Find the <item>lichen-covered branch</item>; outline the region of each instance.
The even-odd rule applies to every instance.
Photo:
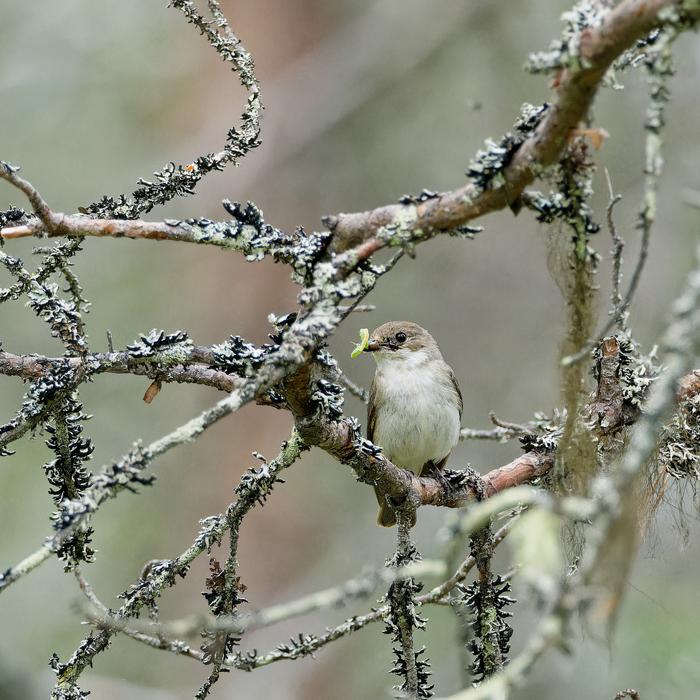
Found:
[[[154,174],[154,181],[139,179],[139,188],[132,193],[131,198],[121,195],[115,198],[107,196],[85,208],[85,213],[102,218],[108,217],[133,219],[175,198],[192,194],[200,180],[210,172],[223,170],[229,164],[237,164],[243,156],[259,145],[260,123],[263,109],[258,81],[254,72],[254,63],[252,57],[232,31],[220,8],[218,0],[207,0],[211,21],[204,17],[191,0],[171,0],[169,5],[181,11],[189,23],[195,26],[222,59],[230,64],[232,70],[237,73],[241,84],[248,93],[247,104],[241,118],[239,127],[233,127],[228,131],[223,149],[219,153],[202,155],[186,165],[169,164]]]
[[[200,384],[212,387],[228,393],[232,392],[241,381],[234,375],[204,364],[214,362],[210,348],[186,347],[180,347],[155,353],[145,357],[137,357],[128,352],[104,353],[90,354],[80,358],[49,358],[34,354],[28,355],[21,355],[0,351],[0,374],[33,380],[48,376],[66,367],[74,371],[80,368],[94,375],[105,373],[132,374],[157,379],[165,384],[170,382]]]
[[[474,658],[471,669],[472,675],[476,682],[480,682],[502,670],[507,661],[510,639],[513,631],[505,619],[511,615],[502,609],[513,601],[506,594],[510,588],[510,584],[502,581],[500,577],[493,574],[491,566],[496,541],[490,521],[470,535],[471,556],[477,569],[478,577],[471,585],[460,588],[463,604],[471,614],[471,627],[475,637],[468,642],[468,647]],[[485,497],[484,483],[480,479],[476,481],[479,501]]]
[[[194,559],[220,542],[224,534],[240,523],[244,513],[256,504],[264,501],[278,479],[278,474],[297,460],[304,446],[298,435],[293,434],[289,440],[283,444],[278,457],[263,468],[254,468],[244,475],[237,490],[238,499],[230,506],[226,514],[209,518],[202,523],[202,528],[192,545],[176,559],[152,562],[139,580],[121,595],[125,602],[115,614],[117,621],[135,616],[143,608],[152,606],[165,588],[174,585],[178,577],[184,577]],[[61,664],[56,656],[53,663],[58,680],[51,696],[58,699],[80,697],[77,682],[83,670],[92,663],[95,656],[106,648],[113,633],[112,629],[103,629],[96,634],[87,636],[67,662]],[[217,590],[218,580],[212,584],[213,600],[223,592]],[[213,575],[218,579],[218,572],[214,570]],[[208,651],[203,649],[206,660]],[[230,614],[232,608],[223,612]],[[228,631],[223,633],[228,640]]]
[[[396,688],[400,697],[413,698],[428,698],[432,696],[433,686],[429,684],[429,660],[421,658],[424,650],[414,651],[414,630],[423,628],[426,622],[415,610],[415,595],[422,587],[411,577],[398,579],[391,584],[385,598],[388,608],[385,618],[385,632],[392,638],[394,661],[391,672],[403,680]],[[410,531],[414,521],[415,504],[412,508],[410,503],[397,511],[397,545],[394,555],[388,564],[394,567],[406,567],[421,557],[410,539]]]
[[[618,4],[582,1],[564,16],[564,34],[546,51],[530,56],[529,70],[553,77],[553,100],[541,105],[523,104],[512,131],[486,143],[467,166],[468,184],[443,194],[426,190],[375,210],[326,217],[323,232],[284,231],[267,223],[257,205],[224,201],[227,218],[144,221],[139,217],[175,198],[190,195],[204,175],[238,161],[259,144],[262,105],[252,58],[229,25],[217,0],[207,0],[207,16],[190,0],[170,0],[238,76],[249,97],[239,125],[228,132],[223,149],[187,164],[166,166],[129,195],[106,196],[76,213],[57,213],[15,167],[0,161],[0,178],[27,197],[32,214],[14,207],[0,213],[0,245],[25,237],[68,238],[34,250],[39,261],[35,269],[1,249],[0,264],[12,282],[0,292],[0,303],[23,301],[63,345],[64,357],[49,357],[0,347],[0,373],[29,383],[20,407],[0,428],[0,458],[21,447],[20,438],[45,426],[51,455],[44,468],[55,507],[52,535],[32,554],[0,575],[0,592],[57,553],[72,570],[89,604],[84,613],[93,630],[64,663],[54,654],[55,700],[83,700],[78,679],[117,634],[205,665],[209,674],[195,696],[203,700],[226,669],[254,670],[279,661],[305,658],[327,645],[382,619],[392,640],[399,694],[413,698],[432,697],[433,687],[423,649],[416,650],[415,632],[426,624],[419,611],[432,603],[471,613],[473,674],[479,685],[458,695],[461,699],[508,697],[546,650],[567,640],[571,617],[593,600],[595,577],[630,511],[630,495],[647,475],[652,502],[661,498],[665,482],[672,477],[696,485],[700,474],[700,370],[687,374],[700,346],[700,271],[692,274],[662,344],[663,372],[629,335],[628,311],[648,254],[661,165],[660,146],[673,39],[700,20],[698,0],[624,0]],[[562,410],[518,424],[492,417],[492,430],[462,429],[462,440],[521,440],[522,455],[481,475],[470,468],[445,470],[441,479],[420,477],[388,461],[378,446],[363,438],[359,421],[344,412],[345,388],[365,403],[368,393],[345,376],[326,345],[341,324],[414,245],[441,234],[471,239],[478,231],[472,220],[505,207],[532,209],[541,223],[560,226],[555,235],[565,253],[556,278],[568,306]],[[295,311],[271,319],[270,341],[258,346],[235,334],[212,346],[196,346],[184,331],[151,330],[116,352],[110,335],[107,353],[91,348],[85,316],[89,303],[71,265],[85,237],[119,237],[204,244],[239,253],[251,262],[267,258],[287,266],[299,291]],[[264,504],[280,475],[309,447],[319,447],[354,474],[357,480],[384,493],[398,516],[397,547],[389,566],[293,601],[256,611],[247,610],[238,557],[240,530],[251,508]],[[156,458],[197,439],[208,427],[253,401],[289,412],[293,433],[274,460],[262,461],[243,476],[227,511],[203,519],[193,543],[174,559],[150,561],[115,611],[100,601],[79,567],[95,557],[90,545],[92,516],[107,500],[154,483],[150,468]],[[587,123],[597,90],[615,80],[613,73],[641,63],[650,76],[641,254],[626,293],[621,292],[623,241],[612,220],[613,192],[607,218],[614,247],[610,321],[601,341],[593,339],[596,252],[590,236],[598,229],[590,204],[594,153],[588,145],[603,135]],[[86,465],[93,449],[84,432],[80,386],[106,373],[140,375],[152,381],[143,398],[150,403],[168,382],[200,384],[226,392],[226,396],[195,418],[147,446],[137,443],[120,459],[91,474]],[[493,550],[509,533],[533,516],[551,518],[556,527],[540,527],[537,537],[576,522],[583,532],[580,565],[567,577],[551,572],[535,598],[546,607],[542,621],[519,655],[508,664],[508,577],[493,573]],[[300,633],[265,653],[238,647],[247,631],[364,598],[386,583],[389,591],[378,607],[317,634]],[[226,558],[211,557],[204,613],[168,623],[158,619],[157,601],[188,572],[192,561],[220,546],[228,535]],[[419,508],[428,505],[465,510],[450,531],[450,552],[441,562],[421,562],[409,536]],[[377,264],[375,254],[387,246],[400,249],[387,263]],[[419,578],[437,573],[440,582],[423,594]],[[587,360],[593,348],[595,390],[590,396]],[[535,179],[546,182],[549,192],[524,191]],[[196,633],[204,638],[198,651],[187,640]],[[494,518],[506,516],[507,523],[492,533]]]
[[[386,245],[405,245],[423,240],[442,232],[458,232],[474,219],[517,202],[522,192],[545,168],[558,160],[576,128],[586,115],[602,81],[614,61],[637,41],[664,24],[689,24],[700,17],[700,11],[693,0],[654,0],[650,2],[627,0],[603,15],[599,24],[582,33],[576,55],[560,54],[556,87],[556,100],[528,126],[525,121],[522,127],[525,137],[509,145],[508,157],[497,171],[498,177],[489,177],[481,184],[476,182],[446,193],[434,193],[362,213],[331,215],[325,220],[332,234],[331,249],[337,252],[353,250],[358,259],[366,259]],[[181,222],[142,222],[92,221],[59,214],[47,231],[54,235],[101,235],[212,242],[222,241],[214,232],[201,232],[201,221]],[[43,230],[42,225],[0,230],[0,235],[6,238],[36,234]],[[177,2],[176,6],[189,6],[189,2]],[[204,221],[206,230],[214,222]]]
[[[541,170],[557,161],[571,137],[571,133],[586,116],[601,82],[612,63],[638,40],[653,30],[676,17],[672,10],[682,13],[684,18],[697,19],[700,14],[697,4],[660,0],[645,2],[627,0],[605,14],[598,25],[581,33],[577,54],[562,54],[556,85],[556,98],[532,133],[518,148],[495,182],[485,189],[471,183],[462,188],[437,195],[422,202],[392,205],[361,213],[340,215],[329,219],[329,225],[334,234],[334,246],[340,250],[363,245],[373,250],[407,239],[420,239],[457,228],[488,212],[503,208],[515,202],[525,187],[532,182]]]
[[[665,371],[654,384],[644,412],[633,428],[629,446],[613,473],[599,475],[592,487],[596,498],[590,501],[593,509],[590,515],[597,527],[591,531],[580,566],[574,574],[561,580],[548,612],[523,650],[503,671],[475,689],[462,691],[450,697],[450,700],[488,700],[508,696],[510,690],[522,683],[538,659],[550,648],[564,642],[568,622],[574,613],[588,604],[594,594],[588,586],[596,572],[604,547],[624,513],[619,504],[656,449],[662,427],[677,399],[678,384],[700,348],[700,266],[689,275],[685,289],[674,305],[674,317],[663,337]],[[698,260],[700,265],[700,247],[698,248]]]
[[[61,518],[54,522],[55,533],[34,553],[15,566],[5,570],[0,579],[0,592],[45,561],[53,553],[58,552],[77,529],[83,527],[102,504],[125,490],[133,492],[140,486],[151,485],[155,477],[143,474],[153,460],[174,448],[194,440],[209,427],[241,406],[241,395],[233,394],[175,430],[144,447],[137,442],[130,451],[117,461],[105,467],[92,477],[90,485],[75,499],[62,501]]]

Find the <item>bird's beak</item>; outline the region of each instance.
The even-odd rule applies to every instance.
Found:
[[[370,338],[370,339],[364,349],[365,352],[373,352],[379,350],[381,346],[379,342],[374,339]]]

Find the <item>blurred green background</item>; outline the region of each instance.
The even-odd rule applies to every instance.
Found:
[[[487,136],[498,137],[511,127],[522,101],[541,102],[549,96],[546,80],[520,70],[529,51],[545,48],[560,32],[561,0],[513,0],[499,3],[471,0],[242,0],[223,3],[233,26],[256,59],[266,108],[262,147],[245,158],[240,168],[207,177],[194,197],[176,202],[150,217],[195,215],[222,218],[221,198],[256,201],[274,226],[317,228],[322,214],[371,208],[422,188],[449,189],[463,183],[466,164]],[[4,1],[0,17],[0,158],[18,164],[57,211],[73,211],[107,193],[130,192],[135,182],[170,161],[188,162],[201,153],[217,151],[246,98],[229,70],[181,16],[162,1],[39,0],[31,3]],[[369,298],[378,310],[349,320],[331,344],[351,378],[367,384],[372,366],[347,358],[358,328],[404,317],[430,328],[460,380],[465,400],[464,426],[487,427],[489,411],[518,422],[559,404],[557,363],[563,315],[560,293],[546,271],[546,233],[526,211],[516,218],[508,211],[484,219],[485,231],[472,242],[441,238],[420,246],[415,260],[406,258]],[[267,313],[293,310],[296,292],[284,268],[201,246],[89,239],[74,266],[94,307],[87,320],[93,350],[105,350],[107,328],[120,348],[153,327],[187,330],[197,343],[219,342],[233,332],[259,344],[268,333]],[[609,646],[582,633],[575,638],[571,658],[550,651],[518,698],[547,700],[609,699],[621,688],[636,686],[644,700],[696,698],[700,674],[698,529],[691,517],[689,545],[685,546],[669,506],[637,560],[615,637]],[[345,469],[316,449],[291,469],[265,508],[252,512],[242,531],[240,570],[252,606],[266,606],[342,581],[368,565],[381,565],[392,549],[394,532],[376,529],[374,496]],[[150,559],[172,557],[189,545],[201,517],[224,510],[255,449],[271,457],[292,426],[285,413],[250,406],[210,430],[196,443],[156,462],[157,485],[138,496],[123,494],[95,517],[97,562],[85,570],[100,597],[110,606]],[[684,204],[684,189],[700,190],[700,42],[691,34],[680,39],[667,130],[666,166],[650,260],[632,313],[635,336],[650,347],[691,263],[699,213]],[[72,605],[79,599],[75,583],[54,559],[0,596],[0,698],[45,698],[54,679],[46,664],[53,651],[67,658],[86,631]],[[222,679],[215,698],[386,698],[391,684],[388,640],[377,625],[324,649],[313,659],[276,664],[251,674],[232,672]],[[148,382],[140,378],[103,375],[81,391],[95,448],[93,469],[127,451],[134,439],[155,439],[214,402],[218,394],[204,387],[166,386],[151,406],[140,400]],[[604,91],[595,105],[596,124],[611,133],[597,159],[624,198],[617,211],[619,230],[626,236],[628,266],[637,252],[636,212],[641,191],[645,86],[639,74],[629,74],[623,92]],[[208,672],[196,663],[118,637],[82,680],[94,698],[189,699]],[[41,465],[49,457],[41,435],[17,445],[17,454],[0,465],[0,570],[20,560],[49,534],[50,502]],[[439,695],[460,687],[454,621],[448,611],[430,609],[428,629],[416,641],[428,647]],[[12,353],[60,353],[41,322],[19,304],[0,306],[0,338]],[[372,601],[251,634],[243,648],[268,649],[297,631],[317,632],[367,608]],[[205,556],[162,602],[164,618],[204,610]],[[451,464],[471,464],[483,472],[515,457],[516,445],[462,443]],[[441,512],[422,512],[415,535],[424,556],[438,556]],[[0,422],[13,415],[24,391],[18,379],[1,377]],[[537,621],[526,600],[515,618],[514,650],[519,649]],[[607,297],[610,241],[602,231],[595,243],[605,258],[600,276],[602,305]],[[596,213],[602,219],[607,198],[602,167],[596,177]],[[5,184],[0,189],[0,208],[26,203]],[[7,245],[29,263],[32,241]],[[350,397],[346,409],[364,419],[364,407]]]

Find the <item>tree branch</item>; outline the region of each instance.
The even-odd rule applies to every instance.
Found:
[[[331,250],[338,253],[351,249],[358,260],[364,260],[386,245],[404,245],[421,241],[438,234],[458,230],[474,219],[513,204],[543,169],[557,161],[574,131],[587,114],[602,80],[613,61],[637,41],[669,20],[663,12],[674,8],[690,19],[700,18],[700,10],[692,2],[676,0],[625,0],[605,16],[600,26],[588,29],[582,34],[579,59],[576,65],[562,70],[556,84],[557,97],[534,132],[520,147],[502,173],[500,184],[483,189],[472,183],[455,190],[405,204],[394,204],[359,213],[330,216],[323,220],[332,232]],[[49,214],[45,222],[1,229],[0,236],[7,239],[40,234],[71,236],[108,236],[210,243],[247,252],[245,237],[242,245],[223,234],[221,228],[209,230],[212,222],[205,220],[163,222],[125,221],[118,219],[89,219],[75,215]]]
[[[389,205],[365,212],[328,217],[327,222],[334,234],[333,247],[338,251],[362,247],[363,256],[368,256],[387,245],[406,240],[422,240],[443,232],[453,230],[485,214],[504,208],[516,201],[526,186],[531,183],[542,169],[556,162],[566,146],[573,131],[586,116],[605,73],[616,58],[641,38],[664,23],[663,10],[684,8],[694,19],[700,16],[700,10],[692,4],[669,0],[625,0],[607,14],[599,27],[591,28],[582,33],[578,65],[563,70],[557,78],[557,96],[533,135],[524,142],[502,173],[501,185],[481,191],[474,183],[419,203]]]
[[[0,374],[20,377],[24,379],[36,379],[50,375],[58,368],[64,368],[89,370],[91,374],[110,373],[140,375],[166,382],[203,384],[230,393],[242,384],[240,377],[216,369],[192,363],[213,360],[210,349],[193,346],[186,350],[178,349],[177,353],[157,353],[145,358],[135,357],[128,352],[104,353],[68,358],[51,358],[38,355],[19,355],[0,351]]]
[[[476,688],[464,690],[452,696],[448,700],[489,700],[507,696],[511,689],[520,685],[535,663],[548,649],[563,642],[568,621],[575,612],[589,602],[593,594],[590,584],[599,564],[605,543],[611,539],[613,530],[625,513],[620,502],[631,489],[635,479],[654,452],[662,426],[677,399],[678,385],[700,347],[700,246],[697,251],[698,267],[689,274],[684,290],[674,305],[674,316],[663,337],[665,371],[654,385],[644,413],[634,426],[629,447],[613,472],[597,476],[592,488],[595,498],[590,501],[592,510],[589,516],[596,526],[591,532],[580,568],[558,585],[550,609],[521,653],[500,673]]]
[[[377,446],[362,438],[358,421],[343,414],[343,383],[363,401],[367,393],[343,376],[324,343],[407,248],[439,234],[473,236],[470,220],[508,206],[519,210],[525,187],[557,163],[573,163],[580,149],[569,146],[614,60],[641,40],[651,74],[652,100],[647,122],[647,159],[640,259],[625,297],[620,295],[621,244],[613,228],[611,203],[608,213],[615,246],[612,322],[621,326],[646,258],[660,166],[660,137],[672,38],[700,17],[698,0],[625,0],[617,5],[581,3],[560,47],[531,61],[555,72],[555,101],[540,107],[524,106],[514,132],[469,164],[470,184],[442,194],[428,191],[370,211],[326,217],[327,233],[284,232],[267,224],[254,204],[223,203],[231,219],[217,222],[204,218],[147,222],[136,218],[177,196],[190,195],[203,175],[236,161],[259,144],[261,105],[252,59],[229,26],[216,0],[208,0],[209,20],[188,0],[171,1],[239,75],[250,96],[239,129],[229,131],[224,150],[183,166],[170,164],[127,197],[106,197],[75,214],[54,213],[34,186],[17,175],[17,168],[0,161],[0,177],[27,196],[36,216],[29,218],[19,209],[0,213],[0,243],[25,236],[72,237],[72,241],[39,250],[46,257],[35,273],[29,273],[19,260],[0,251],[0,262],[17,281],[0,292],[0,303],[26,296],[33,311],[65,345],[66,357],[21,356],[0,351],[0,372],[32,381],[18,414],[0,429],[0,457],[9,453],[3,448],[52,415],[50,446],[57,458],[45,467],[56,505],[53,535],[34,553],[0,576],[0,592],[56,553],[67,560],[92,608],[88,617],[98,631],[87,636],[65,664],[55,656],[50,664],[58,676],[53,698],[65,700],[85,697],[76,681],[118,631],[152,647],[191,657],[210,666],[211,673],[195,697],[204,699],[225,667],[251,670],[285,659],[297,659],[382,618],[396,645],[395,673],[403,679],[402,692],[413,698],[431,697],[427,662],[415,651],[413,633],[424,624],[416,610],[422,605],[470,601],[453,592],[475,566],[479,571],[477,633],[485,646],[481,673],[492,678],[460,698],[506,696],[547,649],[565,639],[570,618],[592,595],[593,574],[625,511],[625,496],[657,449],[658,433],[680,391],[685,400],[700,393],[700,371],[684,378],[699,343],[700,271],[692,274],[665,339],[667,370],[657,379],[643,415],[637,408],[646,397],[646,384],[631,388],[621,380],[626,351],[623,340],[606,338],[597,354],[597,393],[588,406],[593,426],[583,418],[583,370],[577,372],[576,401],[567,402],[570,417],[590,439],[589,462],[595,466],[610,439],[635,423],[628,448],[605,452],[610,464],[620,456],[617,469],[603,470],[592,483],[592,497],[557,497],[544,490],[524,487],[566,461],[555,418],[517,426],[492,417],[494,430],[462,430],[462,439],[521,439],[526,453],[481,477],[471,470],[446,470],[443,480],[419,477],[387,461]],[[388,498],[398,517],[397,545],[391,573],[377,577],[391,583],[384,604],[365,615],[349,619],[320,636],[300,634],[265,654],[235,650],[241,632],[368,594],[373,581],[338,587],[246,616],[239,611],[238,538],[244,515],[267,498],[281,471],[293,463],[307,446],[318,446]],[[67,261],[86,236],[178,241],[214,245],[256,260],[268,256],[289,266],[300,291],[298,312],[276,320],[272,343],[257,347],[236,336],[220,346],[196,348],[183,332],[149,334],[121,353],[90,353],[81,314],[88,305]],[[296,428],[277,458],[245,473],[226,512],[205,519],[193,543],[175,559],[150,562],[115,613],[102,604],[77,567],[83,557],[69,546],[89,534],[88,519],[108,499],[154,480],[143,472],[157,456],[194,439],[219,419],[256,400],[289,409]],[[492,536],[489,525],[495,515],[519,507],[542,508],[569,521],[592,520],[594,525],[580,569],[548,590],[549,611],[520,655],[506,665],[507,636],[498,611],[507,601],[489,563],[493,548],[507,536],[512,520]],[[191,421],[144,448],[139,443],[120,460],[93,476],[81,469],[92,448],[81,435],[83,415],[73,393],[81,383],[102,372],[141,374],[154,381],[205,384],[227,392],[226,397]],[[418,556],[409,538],[418,506],[429,505],[458,508],[471,503],[457,530],[473,538],[473,556],[449,559],[452,576],[421,597],[412,577],[420,567],[409,563]],[[230,539],[225,567],[212,558],[206,594],[210,614],[197,620],[205,638],[201,653],[162,632],[184,623],[155,623],[155,605],[164,590],[186,574],[192,561],[219,543],[228,531]],[[385,246],[402,249],[385,267],[374,264],[369,258]],[[591,223],[584,196],[570,200],[578,223]],[[65,299],[48,279],[53,273],[68,281]],[[134,618],[146,608],[154,613],[149,624]],[[584,330],[573,350],[584,346],[592,328]],[[586,248],[588,227],[575,243]],[[572,189],[557,183],[563,196]]]

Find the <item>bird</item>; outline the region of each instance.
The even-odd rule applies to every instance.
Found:
[[[376,328],[365,343],[364,351],[372,353],[377,365],[370,390],[368,405],[368,439],[380,448],[391,462],[420,476],[432,476],[439,478],[453,448],[459,440],[463,400],[454,371],[444,360],[437,343],[429,332],[416,323],[408,321],[390,321]],[[391,528],[396,522],[395,514],[384,494],[374,487],[379,505],[377,525]]]

